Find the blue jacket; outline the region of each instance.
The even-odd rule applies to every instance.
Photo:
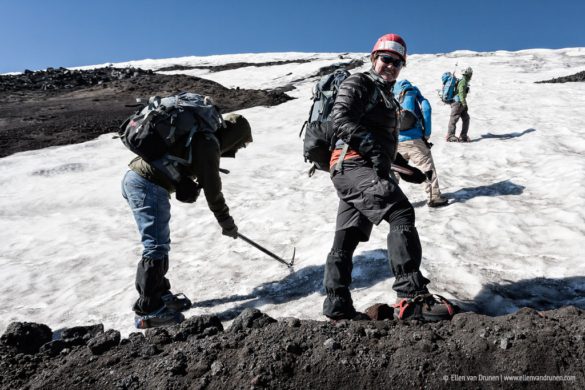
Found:
[[[418,88],[414,86],[407,80],[400,80],[395,83],[393,90],[395,97],[401,104],[402,109],[413,113],[417,120],[415,125],[408,129],[401,130],[399,136],[399,142],[410,140],[419,139],[423,137],[427,138],[431,136],[432,126],[431,117],[432,111],[429,101],[423,96]]]

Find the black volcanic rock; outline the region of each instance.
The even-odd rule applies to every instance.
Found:
[[[288,64],[295,63],[304,63],[311,62],[311,59],[299,59],[295,60],[291,60],[273,61],[257,63],[240,62],[230,63],[219,65],[192,66],[176,65],[160,68],[156,70],[160,72],[167,71],[176,71],[196,69],[206,69],[212,72],[218,72],[237,69],[245,67],[256,67],[275,66]]]
[[[121,337],[119,331],[113,330],[109,330],[105,332],[97,334],[96,336],[92,338],[88,341],[87,346],[93,354],[100,355],[114,347],[118,345]]]
[[[48,68],[44,71],[35,71],[25,70],[22,74],[12,75],[0,75],[0,91],[47,90],[64,90],[103,84],[118,80],[133,79],[143,75],[154,75],[153,71],[149,70],[143,70],[139,68],[115,68],[111,67],[99,68],[92,70],[73,70],[62,68]]]
[[[17,353],[32,354],[37,353],[42,345],[52,340],[52,331],[47,325],[25,322],[13,322],[8,325],[7,329],[0,339],[0,342],[6,345],[14,348]]]
[[[348,62],[339,62],[328,66],[322,67],[318,70],[316,74],[311,77],[318,76],[323,76],[331,73],[338,69],[350,70],[364,65],[364,61],[360,59],[353,59]]]
[[[240,318],[244,321],[237,332],[219,330],[211,316],[190,318],[187,328],[196,333],[184,338],[172,339],[180,326],[149,330],[144,338],[141,333],[134,333],[117,344],[114,330],[98,334],[98,338],[112,340],[96,355],[84,345],[59,350],[62,346],[50,342],[41,348],[45,353],[26,355],[0,342],[0,389],[31,388],[53,389],[74,388],[126,388],[130,389],[191,388],[223,389],[228,388],[322,389],[423,388],[427,389],[476,388],[548,389],[553,388],[580,389],[585,387],[585,311],[574,307],[565,308],[543,312],[526,308],[507,316],[491,317],[470,313],[457,314],[452,320],[435,323],[384,321],[344,321],[328,322],[301,320],[285,319],[263,327],[253,326],[259,318],[271,318],[256,310],[249,310]],[[216,329],[216,333],[201,337],[206,329]],[[524,380],[522,376],[548,378],[544,380]],[[503,376],[512,376],[521,379],[508,382]],[[28,329],[42,329],[43,325],[35,324]]]
[[[585,71],[582,71],[572,75],[555,78],[548,80],[534,82],[537,83],[556,83],[577,82],[581,82],[585,81]]]
[[[258,309],[250,308],[246,308],[239,316],[235,318],[229,330],[231,332],[235,332],[250,328],[261,328],[269,324],[276,322],[276,320],[259,311]]]
[[[119,126],[135,109],[127,106],[136,103],[136,99],[156,95],[165,96],[187,91],[210,96],[224,113],[257,106],[272,106],[293,99],[281,90],[258,90],[238,88],[230,89],[210,80],[182,75],[164,75],[136,68],[117,68],[108,67],[89,70],[71,70],[60,68],[37,72],[26,71],[18,75],[0,75],[0,158],[17,152],[88,141],[100,135],[117,131]]]

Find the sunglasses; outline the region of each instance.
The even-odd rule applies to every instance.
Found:
[[[397,59],[391,56],[387,55],[379,55],[378,58],[385,64],[390,65],[390,64],[397,68],[402,68],[400,67],[404,66],[404,61],[400,59]]]

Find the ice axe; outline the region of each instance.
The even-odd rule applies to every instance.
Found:
[[[249,244],[255,247],[266,254],[278,261],[286,265],[288,266],[286,267],[292,268],[293,266],[296,250],[297,249],[293,247],[293,254],[290,263],[268,250],[242,234],[238,232],[237,236]]]
[[[413,171],[407,168],[400,166],[396,164],[391,164],[391,170],[395,171],[396,172],[405,174],[410,176],[411,175],[415,174],[414,173]]]

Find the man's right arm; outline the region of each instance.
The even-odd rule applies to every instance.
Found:
[[[220,153],[220,147],[219,142],[216,137],[210,134],[196,134],[197,139],[195,143],[194,156],[195,171],[198,181],[203,189],[209,208],[213,213],[218,223],[222,229],[222,234],[235,239],[237,236],[238,229],[233,219],[230,214],[222,192],[222,184],[219,171]]]
[[[194,142],[193,159],[195,174],[199,183],[203,190],[209,208],[219,222],[230,217],[229,213],[229,209],[225,201],[222,191],[222,184],[219,172],[220,151],[219,142],[212,134],[196,134]]]

